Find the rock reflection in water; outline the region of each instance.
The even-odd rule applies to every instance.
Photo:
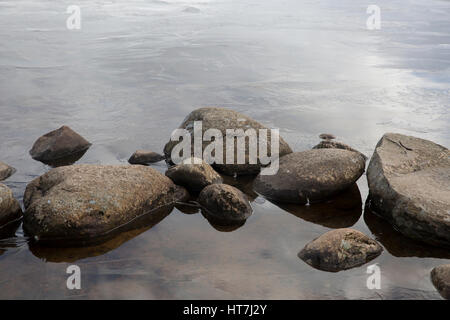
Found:
[[[209,223],[212,227],[218,231],[223,232],[231,232],[236,230],[243,226],[245,224],[246,220],[243,221],[238,223],[228,224],[224,224],[221,222],[216,221],[210,218],[210,216],[206,215],[205,216],[204,210],[201,210],[203,216]]]
[[[274,204],[286,211],[304,220],[330,228],[345,228],[353,226],[359,219],[362,213],[362,203],[360,191],[356,183],[352,187],[325,202],[308,205],[287,204],[275,203]]]
[[[88,246],[80,247],[55,247],[39,245],[33,242],[29,242],[29,249],[35,256],[50,262],[74,262],[81,259],[98,256],[102,255],[119,247],[124,243],[132,239],[142,233],[152,228],[160,222],[172,212],[173,208],[171,205],[141,216],[121,229],[114,233],[113,237],[101,243],[96,242]]]
[[[374,213],[366,203],[364,215],[364,220],[369,229],[374,235],[376,239],[380,242],[389,253],[396,257],[416,257],[425,258],[425,257],[450,259],[450,249],[435,247],[408,238],[397,231],[385,220]]]

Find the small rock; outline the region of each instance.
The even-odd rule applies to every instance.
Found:
[[[4,226],[4,225],[16,220],[20,219],[22,215],[22,211],[18,202],[13,196],[12,191],[5,185],[0,183],[0,227]]]
[[[25,212],[23,226],[26,233],[42,242],[58,242],[67,245],[84,245],[86,241],[101,238],[107,238],[114,232],[145,214],[152,214],[156,209],[171,205],[186,198],[188,193],[184,188],[177,186],[168,178],[154,169],[146,166],[120,165],[71,165],[53,169],[29,183],[26,189],[24,197]]]
[[[165,158],[164,156],[152,151],[142,150],[137,150],[137,151],[133,153],[133,154],[128,161],[131,164],[140,164],[145,165],[151,163],[155,163],[164,160]]]
[[[311,266],[320,270],[334,272],[348,269],[362,265],[380,255],[383,249],[377,242],[358,231],[352,229],[344,228],[330,231],[313,240],[304,247],[298,254],[299,258]]]
[[[4,180],[8,178],[13,175],[16,171],[16,169],[6,164],[7,163],[0,162],[0,181]]]
[[[432,245],[450,247],[450,151],[446,148],[427,140],[401,134],[387,133],[381,139],[377,145],[368,167],[367,176],[369,188],[370,206],[373,211],[387,220],[400,232],[405,236],[428,243]]]
[[[222,178],[211,166],[201,159],[197,159],[198,165],[193,158],[189,158],[184,160],[181,164],[170,167],[166,172],[165,175],[171,179],[175,184],[183,186],[190,191],[199,192],[207,186],[211,184],[218,183],[222,183]]]
[[[434,268],[431,272],[431,279],[433,284],[444,299],[449,300],[450,300],[450,264],[445,264],[447,265],[442,265]]]
[[[341,142],[334,141],[328,140],[323,140],[317,145],[312,148],[315,149],[322,149],[326,148],[335,149],[340,149],[347,150],[355,152],[359,154],[363,157],[365,161],[367,160],[367,156],[355,149]]]
[[[319,135],[320,140],[321,139],[328,140],[332,140],[336,138],[333,134],[323,133]]]
[[[202,207],[205,216],[212,221],[220,225],[240,224],[246,220],[252,213],[252,208],[246,196],[238,189],[229,185],[223,184],[211,184],[202,190],[198,198],[198,202]]]
[[[323,201],[347,189],[355,183],[363,173],[365,168],[365,162],[363,158],[356,153],[351,151],[336,149],[316,149],[307,151],[291,153],[280,158],[278,172],[274,175],[258,175],[254,184],[254,190],[268,199],[276,202],[295,203],[303,204]]]
[[[92,145],[90,143],[77,133],[67,126],[63,126],[60,128],[50,132],[39,138],[34,144],[32,148],[29,152],[33,159],[44,162],[44,163],[59,160],[66,157],[69,157],[87,150]]]

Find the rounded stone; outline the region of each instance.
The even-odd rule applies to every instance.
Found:
[[[12,192],[10,188],[5,185],[0,183],[0,227],[1,227],[13,221],[16,221],[20,219],[22,215],[22,211],[18,202],[14,197]]]

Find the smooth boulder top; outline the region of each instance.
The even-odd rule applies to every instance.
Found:
[[[67,126],[63,126],[60,128],[50,132],[40,137],[34,144],[32,148],[29,152],[33,159],[44,162],[49,162],[62,159],[87,150],[92,145],[89,142],[77,133]]]
[[[447,265],[443,265],[433,268],[430,275],[433,284],[444,299],[450,300],[450,264],[445,264]]]
[[[5,185],[0,183],[0,227],[4,226],[10,222],[20,219],[22,215],[22,211],[18,202],[13,196],[12,191]]]
[[[198,198],[198,203],[202,206],[203,212],[207,218],[216,223],[221,225],[236,224],[244,222],[252,213],[252,208],[245,194],[235,187],[225,184],[211,184],[203,189]]]
[[[24,203],[26,210],[24,216],[24,231],[38,240],[44,242],[60,241],[76,245],[81,244],[85,240],[106,236],[114,230],[123,226],[140,216],[167,205],[171,205],[178,201],[186,198],[187,194],[185,189],[174,184],[171,180],[152,168],[144,166],[134,165],[73,165],[53,169],[29,183],[26,189],[24,197]]]
[[[261,166],[259,160],[257,164],[249,164],[249,154],[248,139],[246,139],[245,146],[245,164],[237,164],[237,148],[234,148],[234,163],[230,164],[226,164],[226,130],[229,129],[255,129],[259,136],[258,129],[269,129],[247,116],[235,111],[229,109],[214,107],[207,107],[194,110],[187,116],[179,128],[188,130],[191,134],[192,152],[194,143],[193,132],[195,121],[202,121],[202,133],[209,129],[217,129],[222,133],[223,139],[223,164],[213,163],[212,166],[220,172],[227,175],[251,175],[259,173]],[[292,151],[288,144],[280,137],[279,142],[279,155],[282,156],[291,153]],[[165,146],[164,153],[168,162],[170,162],[172,149],[178,144],[178,141],[169,141]],[[271,145],[270,130],[267,130],[267,150],[271,151]],[[202,151],[212,142],[209,141],[203,141]]]
[[[128,162],[131,164],[140,164],[145,165],[151,163],[155,163],[164,160],[165,158],[164,156],[155,152],[147,150],[138,150],[133,153],[133,155],[129,158]]]
[[[13,175],[16,171],[16,169],[10,166],[3,162],[0,162],[0,181],[4,180],[8,178]]]
[[[254,190],[270,200],[275,202],[296,203],[303,204],[307,203],[320,202],[345,190],[354,184],[364,172],[365,166],[365,160],[357,153],[339,149],[315,149],[306,151],[289,154],[280,158],[278,172],[274,175],[258,175],[254,183]]]
[[[299,252],[298,256],[305,262],[315,268],[323,271],[336,272],[360,266],[380,255],[383,250],[377,241],[370,238],[361,232],[353,229],[345,228],[330,231],[320,236],[309,243]]]
[[[327,139],[320,142],[320,143],[313,147],[313,149],[324,149],[328,148],[335,149],[340,149],[347,150],[355,152],[359,154],[363,157],[365,161],[367,160],[367,156],[355,149],[346,144],[336,141],[332,141]]]
[[[222,178],[211,166],[201,159],[197,159],[197,162],[195,162],[194,158],[188,158],[181,163],[177,165],[170,167],[164,174],[171,179],[175,184],[183,186],[190,191],[199,192],[207,186],[211,184],[218,183],[222,183]]]
[[[385,218],[399,231],[408,237],[439,246],[450,246],[450,151],[446,148],[430,141],[410,136],[392,133],[387,133],[381,139],[377,145],[368,167],[367,176],[369,188],[370,205],[373,211]]]

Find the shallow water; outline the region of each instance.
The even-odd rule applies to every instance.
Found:
[[[380,0],[381,30],[366,30],[367,6],[350,0],[332,1],[207,0],[189,1],[81,1],[82,30],[67,30],[66,25],[68,1],[20,0],[0,2],[0,160],[13,165],[19,171],[5,182],[20,201],[28,181],[47,171],[49,167],[31,159],[27,152],[37,137],[64,124],[69,125],[94,144],[78,163],[121,164],[138,148],[161,151],[170,134],[190,111],[200,106],[219,105],[240,111],[271,127],[279,128],[284,138],[295,151],[308,149],[318,142],[318,134],[329,131],[370,157],[376,143],[384,132],[394,131],[429,139],[446,146],[450,143],[450,1]],[[308,207],[279,207],[253,194],[254,213],[241,228],[227,232],[217,230],[198,212],[184,213],[176,208],[158,223],[127,232],[101,245],[80,249],[51,249],[29,246],[20,225],[13,236],[0,241],[0,298],[135,298],[168,299],[260,298],[275,299],[440,299],[428,277],[433,266],[450,262],[450,252],[417,244],[399,235],[391,227],[363,208],[368,191],[364,175],[358,182],[361,199],[355,202],[358,208],[335,218],[336,204],[312,205]],[[350,226],[377,238],[385,248],[383,254],[367,265],[336,273],[329,273],[313,269],[298,258],[297,253],[308,242],[332,228]],[[66,289],[66,267],[75,262],[82,272],[82,290]],[[381,290],[368,290],[366,267],[374,262],[381,266]],[[165,171],[164,163],[158,163],[155,168]],[[248,180],[243,189],[251,193]]]

